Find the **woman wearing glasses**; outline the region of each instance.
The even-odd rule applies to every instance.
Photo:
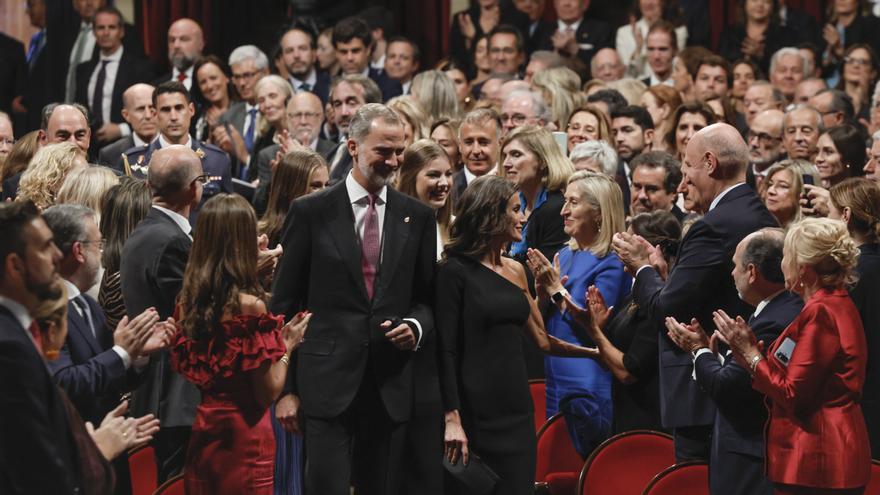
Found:
[[[866,120],[870,118],[871,91],[877,74],[876,67],[877,62],[874,50],[867,44],[860,43],[852,45],[844,53],[841,75],[837,88],[846,92],[852,99],[855,115]]]

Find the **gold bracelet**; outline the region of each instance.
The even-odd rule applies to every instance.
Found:
[[[290,363],[290,359],[288,355],[286,354],[281,357],[280,361],[286,365],[290,366],[289,365]]]
[[[763,358],[763,356],[759,353],[758,353],[754,356],[753,356],[749,362],[749,366],[753,375],[756,371],[756,368],[759,363]]]

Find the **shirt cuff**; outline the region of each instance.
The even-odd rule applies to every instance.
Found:
[[[130,356],[128,352],[119,345],[114,345],[112,348],[113,351],[117,353],[122,360],[126,370],[130,368],[132,361]]]
[[[413,327],[417,332],[415,348],[412,350],[416,351],[419,350],[421,340],[423,335],[423,331],[421,325],[416,319],[412,318],[404,318],[403,321],[409,322],[413,324]]]
[[[122,137],[123,137],[127,136],[131,134],[131,130],[130,126],[126,123],[119,123],[118,126],[120,132]]]
[[[713,352],[709,348],[703,347],[705,348],[698,349],[693,355],[693,362],[694,364],[691,375],[693,380],[697,382],[696,369],[695,363],[697,359],[703,354]]]
[[[638,268],[636,272],[634,279],[638,277],[639,273],[644,269],[649,268],[652,266],[648,264],[647,264]]]

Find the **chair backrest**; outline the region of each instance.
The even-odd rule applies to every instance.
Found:
[[[160,486],[156,489],[153,495],[185,495],[184,480],[184,474],[181,473],[168,479]]]
[[[539,431],[537,440],[536,481],[544,481],[549,473],[567,472],[576,473],[581,469],[583,460],[574,447],[569,436],[564,417],[560,412],[549,418]]]
[[[694,495],[709,495],[709,475],[708,464],[703,461],[687,461],[669,467],[655,476],[644,490],[641,495],[679,495],[683,494]]]
[[[597,447],[584,464],[580,474],[577,493],[595,495],[639,495],[656,474],[675,463],[673,442],[671,436],[664,433],[647,430],[634,430],[613,436]]]
[[[545,380],[541,379],[529,380],[529,386],[534,408],[534,420],[536,433],[539,431],[546,421],[546,393]]]
[[[150,495],[156,490],[158,485],[157,474],[157,468],[154,448],[148,444],[129,451],[128,462],[130,473],[132,495]]]
[[[866,488],[864,495],[880,495],[880,460],[873,459],[871,467],[871,477],[869,483]]]

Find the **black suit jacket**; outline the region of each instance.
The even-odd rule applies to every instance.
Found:
[[[0,382],[0,494],[24,494],[47,493],[69,494],[79,490],[76,457],[67,416],[60,392],[53,381],[45,363],[25,329],[7,308],[0,304],[0,374],[3,378]]]
[[[454,210],[457,206],[458,202],[466,189],[468,185],[466,176],[463,167],[461,171],[456,172],[453,176],[453,183],[451,197],[453,204]]]
[[[424,339],[433,329],[432,305],[434,268],[436,255],[436,224],[433,211],[415,199],[388,188],[384,217],[382,254],[373,300],[368,299],[362,272],[360,240],[355,229],[352,209],[346,186],[344,181],[323,191],[302,197],[293,202],[285,223],[283,239],[284,255],[276,273],[270,310],[288,317],[306,308],[314,314],[310,322],[308,336],[297,350],[288,375],[286,390],[299,394],[305,415],[330,418],[342,414],[354,399],[366,372],[372,374],[382,401],[392,421],[404,421],[410,418],[413,402],[412,352],[398,350],[387,341],[378,325],[387,317],[414,318],[420,323]]]
[[[369,78],[375,82],[381,91],[383,102],[386,102],[392,98],[403,94],[402,86],[400,82],[392,79],[385,74],[383,70],[372,68],[369,69]]]
[[[697,381],[702,389],[711,397],[717,408],[711,447],[710,478],[714,486],[725,487],[733,493],[758,493],[763,486],[755,484],[761,481],[752,479],[733,469],[735,461],[726,461],[732,454],[746,454],[763,468],[764,446],[764,425],[768,417],[763,395],[752,388],[750,374],[733,359],[732,355],[728,353],[723,366],[713,353],[703,353],[694,363]],[[759,341],[763,340],[767,349],[784,329],[795,319],[803,307],[803,303],[799,296],[786,291],[773,298],[749,324]],[[737,486],[742,488],[734,491]]]
[[[614,34],[610,26],[605,22],[600,20],[589,18],[585,16],[582,19],[575,33],[575,38],[580,47],[577,55],[589,68],[591,59],[599,49],[607,47],[613,47],[613,38]],[[542,31],[542,37],[537,42],[538,49],[554,51],[552,37],[558,25],[550,29],[546,29]]]
[[[661,323],[666,316],[671,316],[682,322],[688,322],[695,316],[707,332],[714,327],[710,313],[721,308],[733,317],[739,315],[745,317],[754,310],[739,298],[730,273],[733,266],[732,257],[737,245],[746,235],[759,229],[778,225],[752,189],[743,183],[726,193],[716,206],[701,219],[694,223],[682,240],[677,261],[664,283],[652,267],[643,268],[638,272],[633,289],[634,299],[637,304],[648,311],[654,321]],[[692,359],[690,354],[679,349],[665,334],[665,327],[659,324],[662,334],[659,340],[660,366],[661,415],[664,427],[670,428],[713,424],[716,407],[691,377]]]
[[[131,134],[121,138],[101,148],[98,154],[98,163],[124,174],[125,172],[122,156],[128,150],[134,147],[134,140]]]
[[[155,208],[150,208],[148,214],[137,226],[125,242],[120,269],[122,294],[129,319],[150,307],[155,307],[161,320],[173,315],[177,296],[182,286],[184,272],[192,241],[168,215]],[[200,395],[196,387],[171,370],[167,351],[151,355],[149,366],[145,373],[144,383],[133,393],[131,405],[132,415],[139,416],[149,413],[155,414],[165,427],[180,426],[191,426],[195,416],[195,407],[200,403]]]
[[[27,81],[27,69],[25,61],[25,48],[22,43],[0,32],[0,110],[12,116],[12,100],[24,92]],[[17,136],[24,133],[16,133]]]
[[[123,106],[122,95],[124,91],[134,84],[148,82],[153,78],[152,67],[148,61],[137,58],[127,50],[123,50],[115,80],[112,95],[110,117],[110,122],[118,124],[124,122],[121,112]],[[76,94],[75,101],[89,108],[92,122],[96,121],[101,112],[100,108],[92,108],[92,96],[88,90],[90,78],[98,65],[100,57],[96,57],[89,61],[79,64],[76,69]]]
[[[880,284],[880,246],[876,243],[866,243],[859,247],[860,253],[857,269],[860,279],[850,292],[854,303],[859,312],[865,331],[868,355],[868,360],[866,368],[866,375],[861,404],[868,431],[873,458],[880,458],[880,334]]]
[[[113,329],[106,328],[103,310],[89,295],[82,295],[88,303],[97,335],[93,335],[86,320],[80,315],[73,301],[68,302],[68,333],[58,359],[48,363],[57,384],[67,392],[68,396],[83,419],[98,425],[108,412],[118,405],[121,394],[136,383],[136,375],[127,373],[121,357],[113,350]]]
[[[528,220],[528,226],[526,230],[526,243],[528,247],[537,249],[549,260],[553,260],[554,256],[565,244],[571,237],[564,232],[564,222],[560,213],[565,201],[562,191],[553,191],[548,193],[546,201],[533,211]],[[520,256],[517,260],[524,262],[526,257]]]
[[[351,170],[353,165],[353,160],[351,155],[347,150],[343,152],[342,156],[338,164],[334,168],[333,165],[332,160],[338,150],[339,146],[346,147],[347,143],[343,142],[335,147],[328,155],[328,166],[330,166],[330,183],[335,184],[342,182]]]

